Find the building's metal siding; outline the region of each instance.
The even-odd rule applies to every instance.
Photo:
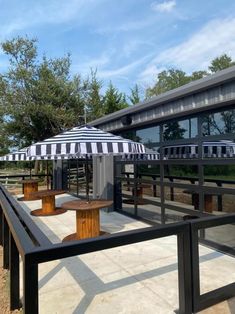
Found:
[[[139,125],[139,124],[148,122],[150,123],[155,121],[159,119],[163,120],[167,119],[172,118],[176,115],[182,114],[182,116],[187,115],[187,113],[192,113],[203,107],[206,111],[208,106],[210,109],[212,105],[219,104],[223,105],[223,103],[233,100],[235,101],[235,81],[231,81],[220,85],[206,90],[202,92],[200,92],[166,103],[164,103],[150,109],[141,111],[136,113],[130,114],[132,119],[131,127]],[[98,125],[97,126],[107,131],[111,131],[121,129],[125,127],[123,125],[119,117],[119,119]]]

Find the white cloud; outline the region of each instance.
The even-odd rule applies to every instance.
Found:
[[[130,72],[146,61],[149,57],[149,55],[148,55],[127,65],[114,69],[102,69],[98,71],[98,73],[99,77],[104,78],[110,78],[110,79],[114,77],[125,78],[125,75],[129,74]]]
[[[154,11],[163,13],[164,12],[171,12],[174,8],[176,5],[176,1],[174,0],[169,0],[167,1],[168,0],[161,2],[153,2],[151,5],[152,10],[154,10]]]
[[[138,84],[142,86],[142,87],[146,89],[147,87],[151,86],[156,82],[156,78],[159,73],[166,69],[166,68],[158,66],[154,64],[149,64],[145,69],[144,71],[140,73],[137,79]]]
[[[76,23],[80,23],[84,21],[87,21],[87,17],[92,13],[96,6],[100,5],[107,0],[99,0],[98,4],[96,0],[72,0],[68,1],[60,0],[50,0],[45,3],[39,2],[35,2],[34,5],[27,7],[27,10],[21,8],[18,10],[19,14],[15,16],[12,20],[8,17],[7,23],[2,22],[0,33],[0,38],[2,38],[12,34],[17,33],[17,31],[23,30],[32,27],[39,26],[47,24],[56,25],[76,21]]]
[[[85,75],[89,74],[91,69],[96,70],[94,69],[99,69],[109,64],[111,60],[111,52],[105,52],[99,56],[95,58],[92,58],[83,62],[73,65],[72,66],[72,73],[82,73],[80,74]]]
[[[154,58],[139,75],[140,79],[147,79],[149,74],[149,81],[156,74],[159,68],[167,68],[174,67],[179,68],[189,73],[196,70],[206,69],[212,60],[224,53],[226,53],[235,59],[235,18],[227,18],[225,19],[220,19],[212,20],[190,38],[178,45],[163,51]]]
[[[157,22],[156,21],[155,17],[150,17],[147,19],[138,20],[132,21],[126,21],[126,22],[113,25],[108,25],[100,27],[99,26],[96,30],[95,28],[95,33],[97,33],[103,35],[112,33],[117,32],[115,33],[124,32],[136,31],[141,30],[150,26]]]

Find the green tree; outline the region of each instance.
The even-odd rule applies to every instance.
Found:
[[[224,54],[216,58],[211,61],[211,65],[208,67],[211,72],[214,73],[221,70],[228,68],[234,65],[235,65],[235,62],[226,54]]]
[[[191,76],[190,79],[192,81],[197,80],[209,75],[207,71],[194,71]]]
[[[235,62],[226,54],[224,54],[212,60],[210,66],[207,68],[210,72],[203,70],[194,71],[191,75],[187,75],[184,71],[177,69],[171,68],[173,69],[163,71],[158,74],[156,82],[153,87],[147,88],[146,93],[146,98],[152,97],[152,96],[161,94],[186,84],[192,81],[200,79],[208,75],[232,66],[235,65]]]
[[[10,65],[8,71],[0,76],[1,89],[0,90],[0,103],[4,104],[5,112],[5,132],[14,139],[16,145],[21,147],[57,134],[66,128],[71,127],[77,124],[79,117],[83,112],[84,85],[79,76],[71,78],[69,73],[71,64],[70,55],[56,59],[49,59],[44,56],[39,63],[37,56],[37,41],[33,39],[17,37],[1,44],[2,50],[9,58]]]
[[[184,134],[186,130],[184,128],[180,127],[179,123],[176,121],[172,122],[167,123],[164,129],[163,135],[163,139],[166,141],[169,140],[182,139]]]
[[[87,89],[88,89],[85,100],[86,102],[86,110],[87,120],[90,121],[94,120],[103,116],[104,114],[104,97],[101,95],[102,81],[98,80],[97,75],[97,71],[91,70],[91,76],[88,78],[87,83]]]
[[[104,96],[104,114],[109,114],[124,108],[128,107],[128,105],[126,101],[126,98],[124,94],[119,92],[113,85],[110,81],[110,83],[108,87]]]
[[[131,89],[131,95],[129,96],[128,97],[131,103],[132,104],[134,105],[140,102],[141,100],[140,92],[139,87],[136,83],[134,87],[134,88]]]
[[[168,70],[165,70],[158,74],[156,83],[152,88],[148,88],[146,91],[146,96],[147,98],[151,97],[155,95],[158,95],[173,89],[181,86],[190,82],[191,81],[191,77],[187,75],[184,71],[176,69],[172,69]]]

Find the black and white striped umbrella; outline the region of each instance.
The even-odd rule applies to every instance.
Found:
[[[48,156],[46,157],[55,156],[69,156],[75,158],[77,156],[84,157],[93,155],[118,154],[141,154],[145,153],[145,148],[143,144],[131,141],[131,140],[123,138],[93,127],[86,125],[87,126],[76,127],[62,133],[53,137],[47,139],[41,142],[38,142],[30,146],[27,152],[28,156],[32,157],[43,156]]]
[[[28,147],[21,149],[21,150],[10,153],[3,156],[0,156],[0,161],[23,161],[42,160],[54,160],[67,159],[78,158],[75,156],[66,155],[64,156],[60,155],[42,156],[28,156],[27,152],[29,148],[30,147]]]
[[[203,142],[202,149],[203,158],[234,158],[235,156],[235,143],[231,141],[227,141],[221,140],[223,141],[207,142]],[[163,150],[164,158],[167,159],[171,159],[194,158],[198,158],[198,145],[196,144],[188,144],[186,145],[183,144],[179,145],[165,146]]]
[[[10,153],[0,157],[0,161],[22,161],[31,160],[31,158],[29,157],[27,157],[27,151],[28,147],[22,149],[21,150]]]

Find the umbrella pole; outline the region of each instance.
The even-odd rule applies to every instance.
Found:
[[[30,167],[30,177],[31,179],[32,171],[31,159],[29,163]]]
[[[86,173],[86,197],[88,203],[89,201],[89,180],[88,165],[88,156],[86,155],[85,171]]]
[[[48,164],[48,160],[46,160],[46,171],[47,185],[47,190],[49,190],[49,173]]]

